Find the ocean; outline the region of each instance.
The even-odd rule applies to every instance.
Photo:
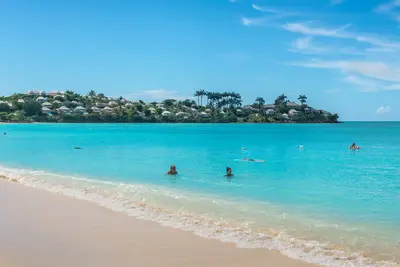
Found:
[[[91,201],[129,215],[189,231],[201,236],[234,243],[239,247],[277,249],[287,256],[327,266],[400,266],[400,135],[400,122],[349,122],[341,124],[0,124],[0,175],[15,179],[23,184]],[[179,176],[164,176],[171,164],[176,164]],[[224,177],[226,167],[232,167],[234,177]],[[360,146],[361,150],[351,151],[347,147],[354,142]],[[260,159],[267,162],[246,162],[244,158]],[[83,148],[76,151],[75,146]]]

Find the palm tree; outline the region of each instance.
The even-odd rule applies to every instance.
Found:
[[[299,95],[298,99],[301,103],[303,106],[307,101],[307,97],[304,95]]]
[[[202,107],[202,100],[203,96],[206,96],[206,91],[204,89],[200,89],[199,91],[201,103],[200,104]]]
[[[199,105],[199,98],[201,95],[201,90],[197,90],[196,92],[195,90],[194,97],[197,97],[197,105]]]
[[[88,94],[89,97],[93,98],[97,96],[97,94],[94,90],[90,90]]]
[[[287,99],[287,95],[286,97],[283,93],[282,95],[278,96],[275,101],[275,105],[279,105],[280,104],[286,105],[288,101]]]

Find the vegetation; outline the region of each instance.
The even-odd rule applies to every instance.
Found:
[[[0,97],[0,121],[7,122],[100,122],[143,122],[154,123],[163,122],[172,123],[176,122],[195,123],[230,123],[234,122],[245,123],[338,123],[338,115],[321,110],[317,110],[307,105],[307,98],[304,94],[298,97],[300,104],[291,101],[283,94],[277,97],[272,104],[267,104],[263,97],[257,97],[252,105],[242,106],[242,99],[240,94],[235,92],[208,92],[204,90],[197,90],[194,95],[196,101],[188,99],[182,101],[174,99],[167,99],[161,102],[146,103],[140,100],[136,101],[129,101],[121,97],[117,98],[107,97],[103,94],[92,90],[85,96],[72,91],[47,93],[35,91],[30,91],[26,94],[16,94]]]

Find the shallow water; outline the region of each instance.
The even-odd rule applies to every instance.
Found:
[[[331,125],[266,125],[248,124],[242,125],[188,124],[70,124],[0,125],[0,130],[8,134],[0,137],[0,175],[17,178],[23,183],[90,200],[127,213],[189,230],[201,235],[236,243],[240,246],[275,248],[290,256],[330,266],[398,266],[400,259],[400,163],[397,158],[400,153],[400,123],[346,123]],[[171,163],[176,164],[180,174],[175,177],[163,176]],[[267,163],[242,162],[243,157],[266,159]],[[231,179],[223,177],[226,166],[232,167],[235,176]],[[353,141],[362,147],[358,152],[346,149]],[[83,150],[75,150],[73,146],[81,146]]]

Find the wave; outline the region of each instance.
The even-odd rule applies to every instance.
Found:
[[[235,221],[210,216],[203,209],[196,212],[189,212],[197,208],[199,203],[207,203],[224,206],[233,206],[239,209],[247,209],[241,203],[180,191],[160,186],[140,184],[130,184],[113,181],[98,180],[77,176],[64,175],[32,170],[8,168],[0,165],[0,178],[32,187],[92,202],[112,210],[141,219],[155,221],[162,225],[189,231],[199,236],[212,239],[217,239],[223,242],[233,243],[240,248],[263,248],[280,251],[285,256],[324,266],[339,267],[347,266],[386,267],[400,266],[398,263],[386,261],[375,261],[366,257],[360,252],[350,252],[338,247],[310,240],[295,238],[286,233],[269,229],[255,230],[252,220],[247,218]],[[183,208],[182,203],[189,203],[190,208]],[[161,205],[167,198],[170,205]],[[275,216],[287,216],[276,211]],[[322,224],[318,227],[329,227]],[[354,231],[351,227],[348,231]]]

